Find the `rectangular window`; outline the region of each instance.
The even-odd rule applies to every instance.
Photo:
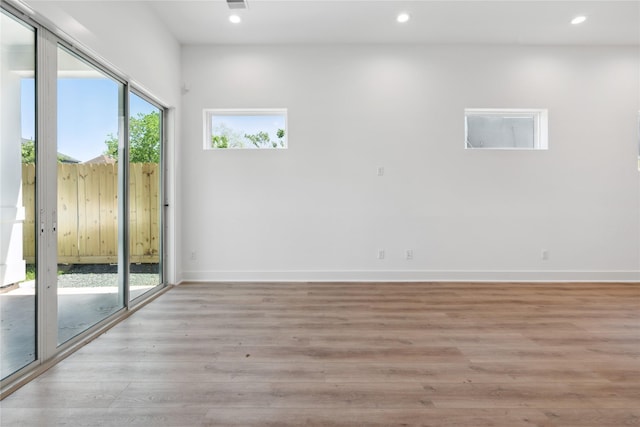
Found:
[[[287,149],[287,109],[205,109],[204,114],[204,143],[203,148],[207,150],[228,149]]]
[[[470,149],[518,149],[543,150],[548,148],[548,139],[547,110],[539,109],[465,109],[465,148]]]

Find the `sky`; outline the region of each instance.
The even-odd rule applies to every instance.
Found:
[[[110,79],[88,78],[59,78],[58,83],[58,152],[69,156],[80,161],[86,161],[94,158],[104,153],[106,149],[105,141],[109,134],[117,135],[118,129],[118,90],[119,84]],[[23,79],[22,84],[22,137],[26,139],[33,139],[35,132],[34,79]],[[134,94],[130,95],[130,113],[134,118],[139,113],[147,114],[153,111],[158,111],[156,107]]]

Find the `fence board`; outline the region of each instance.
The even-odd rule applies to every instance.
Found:
[[[77,168],[70,164],[58,163],[58,181],[60,184],[58,190],[58,254],[64,257],[77,256],[78,252],[78,199],[77,176]]]
[[[138,193],[142,192],[144,186],[141,171],[141,164],[137,163],[133,163],[129,165],[130,194],[129,192],[129,220],[130,252],[131,256],[141,256],[143,248],[138,236],[139,232],[138,229],[143,226],[142,212],[139,212],[140,206],[136,203],[139,198]]]
[[[77,215],[78,217],[78,256],[86,251],[86,241],[89,234],[89,230],[87,214],[87,197],[90,192],[86,191],[87,183],[87,178],[90,174],[78,166],[76,166],[77,171],[78,205],[78,211]]]
[[[87,232],[85,236],[85,244],[80,252],[80,256],[87,256],[96,255],[101,256],[100,247],[100,204],[100,168],[96,165],[79,165],[81,170],[86,168],[87,173],[85,176],[85,219],[87,226]]]
[[[150,226],[150,239],[148,247],[148,251],[145,255],[157,257],[159,255],[160,235],[160,215],[161,211],[160,188],[160,170],[157,164],[145,164],[149,174],[150,180],[149,188],[150,210],[149,216]]]
[[[117,164],[58,164],[58,263],[116,263],[118,250],[118,181]],[[130,193],[130,236],[131,262],[142,263],[157,263],[159,251],[159,185],[158,180],[159,170],[157,164],[131,164],[129,189]],[[26,212],[23,238],[25,259],[32,263],[35,257],[35,165],[23,164],[23,202]]]
[[[98,224],[100,232],[99,249],[100,256],[117,256],[117,172],[115,164],[106,164],[99,168],[99,211]]]
[[[22,202],[25,209],[25,219],[23,225],[23,253],[25,260],[31,260],[35,259],[35,238],[36,234],[35,211],[36,206],[35,201],[35,164],[23,164],[22,171]]]
[[[137,243],[138,255],[146,255],[146,252],[149,246],[150,238],[150,224],[151,222],[149,217],[150,213],[150,200],[149,196],[150,182],[150,177],[146,167],[145,169],[145,164],[141,164],[140,170],[142,181],[142,187],[143,191],[137,193],[136,203],[138,211],[142,213],[142,216],[146,221],[140,223],[138,229],[138,233],[133,240]]]

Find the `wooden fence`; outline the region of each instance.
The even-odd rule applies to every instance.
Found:
[[[72,164],[58,163],[58,262],[72,264],[90,264],[117,263],[118,241],[118,177],[117,164]],[[160,228],[159,171],[158,164],[146,163],[131,163],[129,173],[129,199],[130,261],[134,263],[157,263],[159,259]],[[22,174],[23,180],[23,202],[26,212],[23,235],[25,260],[32,263],[35,258],[35,166],[31,164],[23,164]]]

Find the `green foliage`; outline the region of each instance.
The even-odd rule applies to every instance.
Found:
[[[278,143],[280,147],[284,147],[284,143],[283,139],[285,135],[285,133],[284,129],[278,129],[277,132]]]
[[[105,140],[105,144],[107,145],[107,150],[103,153],[106,155],[117,160],[118,158],[118,142],[119,142],[117,137],[110,133],[107,140]]]
[[[228,148],[228,137],[225,135],[213,135],[212,138],[212,147],[215,148]]]
[[[161,144],[160,135],[160,119],[159,112],[155,111],[148,114],[139,113],[136,117],[132,117],[129,122],[129,161],[132,163],[159,163],[160,159],[160,148]],[[105,154],[117,160],[118,158],[118,138],[110,133],[105,143],[107,147]]]
[[[23,164],[31,164],[35,163],[36,157],[35,142],[32,140],[23,140],[21,147],[21,156]],[[76,163],[77,161],[66,155],[59,153],[58,152],[57,157],[58,162],[69,162]]]
[[[61,153],[57,153],[57,161],[63,163],[63,162],[70,163],[78,163],[78,161],[67,155]]]
[[[285,131],[282,129],[278,129],[276,134],[278,139],[277,141],[272,141],[269,134],[267,132],[261,131],[256,134],[245,134],[244,137],[250,141],[256,148],[275,148],[284,147],[284,143],[283,139],[285,135]]]
[[[284,141],[285,131],[279,128],[276,133],[277,140],[273,141],[268,133],[264,131],[260,131],[255,134],[244,134],[243,136],[223,123],[220,123],[213,129],[211,147],[214,148],[247,148],[247,145],[257,148],[275,148],[284,147]]]
[[[21,147],[22,155],[22,163],[35,163],[35,144],[33,140],[28,140],[23,142]]]
[[[228,127],[225,123],[220,123],[213,129],[212,142],[212,148],[244,148],[244,143],[243,143],[241,135],[237,132]]]
[[[263,131],[261,131],[256,134],[245,134],[244,137],[250,141],[257,148],[269,147],[272,143],[270,137],[268,133]]]
[[[26,264],[25,274],[25,278],[24,281],[28,281],[35,280],[36,278],[36,268],[35,264]],[[62,270],[58,269],[57,274],[58,275],[62,275],[66,273]]]
[[[284,129],[277,129],[276,134],[277,140],[273,141],[268,132],[263,131],[253,134],[246,133],[243,135],[228,126],[223,122],[218,122],[212,130],[211,141],[211,148],[278,148],[284,147]]]
[[[36,276],[36,269],[34,264],[27,264],[26,266],[25,277],[25,281],[28,281],[35,280]]]

